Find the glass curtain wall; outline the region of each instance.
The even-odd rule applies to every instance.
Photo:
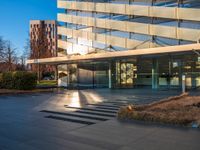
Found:
[[[172,54],[159,55],[138,57],[132,58],[120,59],[104,62],[87,62],[75,64],[61,65],[58,67],[59,71],[59,80],[65,85],[64,83],[67,82],[67,86],[71,88],[83,87],[84,88],[108,88],[110,83],[112,88],[129,88],[146,87],[158,89],[163,88],[173,88],[180,89],[182,85],[182,76],[185,75],[186,79],[186,84],[187,88],[198,88],[200,85],[200,56],[192,52],[190,53]]]
[[[168,89],[172,88],[179,89],[182,87],[182,76],[185,75],[186,79],[186,86],[188,89],[200,87],[200,57],[193,53],[183,53],[181,54],[175,54],[171,55],[167,54],[163,55],[148,56],[138,57],[135,59],[127,59],[117,60],[114,62],[115,66],[114,65],[115,69],[112,69],[112,74],[114,74],[114,80],[112,80],[113,88],[126,88],[143,87],[147,87],[157,89]]]
[[[105,62],[89,62],[87,63],[79,63],[78,66],[78,78],[77,83],[78,87],[83,88],[104,88],[102,87],[108,88],[109,80],[108,76],[108,72],[109,64]]]
[[[183,53],[181,54],[165,55],[157,57],[156,59],[158,60],[158,78],[159,76],[158,83],[158,88],[181,88],[182,84],[182,76],[185,75],[186,79],[185,83],[187,88],[197,88],[199,85],[200,70],[199,67],[200,61],[199,63],[198,57],[196,54],[192,53]]]

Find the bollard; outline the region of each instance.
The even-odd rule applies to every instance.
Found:
[[[184,75],[182,75],[182,93],[185,93],[186,91],[186,76]]]

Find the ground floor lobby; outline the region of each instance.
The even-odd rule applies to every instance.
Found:
[[[156,55],[147,55],[122,58],[118,58],[106,60],[90,61],[84,61],[65,64],[58,65],[59,81],[60,86],[65,86],[75,88],[77,87],[82,88],[114,88],[112,89],[121,88],[136,88],[143,87],[155,89],[180,89],[184,83],[188,89],[197,89],[200,85],[200,61],[199,57],[196,53],[192,52],[185,52],[183,53],[179,53]]]

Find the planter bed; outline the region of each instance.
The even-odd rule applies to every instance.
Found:
[[[200,127],[200,96],[190,96],[186,93],[179,96],[171,97],[167,99],[161,100],[161,101],[146,105],[130,105],[122,107],[120,109],[118,113],[118,119],[121,120],[138,120],[155,122],[169,124],[173,124],[185,126],[196,127]]]

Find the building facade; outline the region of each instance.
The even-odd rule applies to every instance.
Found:
[[[197,88],[200,84],[200,54],[198,51],[200,48],[199,39],[200,41],[200,1],[196,0],[117,0],[83,0],[77,1],[73,0],[58,0],[58,7],[60,11],[57,18],[60,25],[57,29],[58,33],[58,57],[50,59],[43,59],[37,60],[38,63],[45,64],[57,64],[59,71],[59,81],[60,85],[71,87],[90,87],[125,88],[150,87],[154,89],[163,88],[180,88],[184,80],[188,88]],[[34,64],[36,60],[31,60],[28,62]]]
[[[31,50],[30,59],[49,58],[58,56],[57,55],[57,21],[51,20],[31,20],[30,23],[30,46]],[[54,72],[56,71],[54,66],[47,65],[44,65],[40,66],[40,71],[41,73]],[[31,66],[31,70],[33,71],[38,72],[38,65],[32,64]]]

